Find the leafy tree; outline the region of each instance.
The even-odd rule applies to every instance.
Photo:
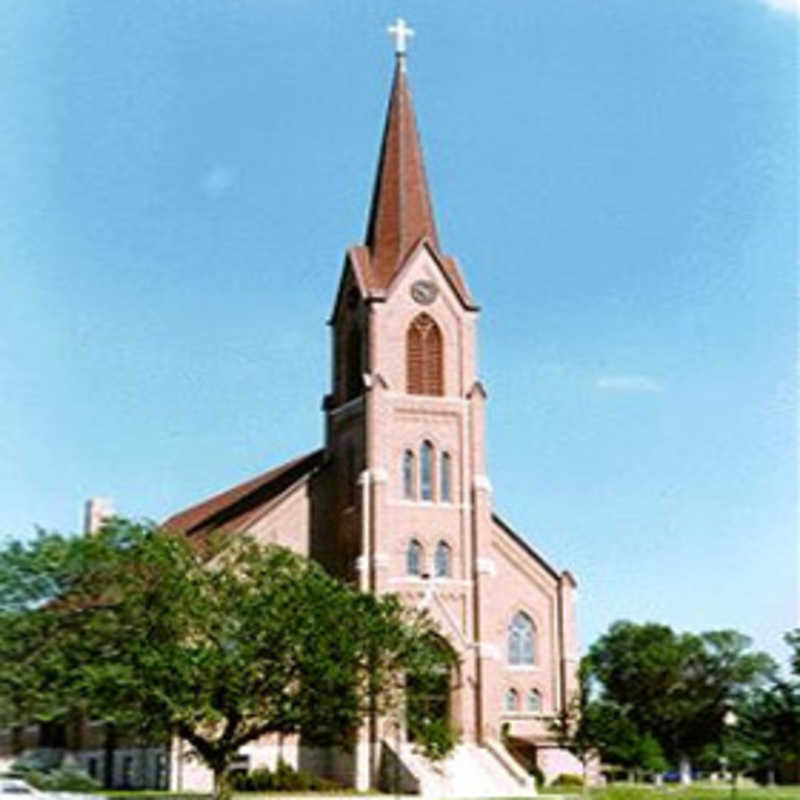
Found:
[[[296,733],[317,744],[349,746],[354,731],[367,714],[388,712],[399,705],[404,669],[440,672],[449,652],[427,646],[431,627],[427,619],[406,610],[395,597],[361,594],[332,578],[315,564],[277,546],[263,548],[244,535],[192,549],[186,539],[147,525],[117,519],[92,536],[72,538],[45,532],[28,544],[14,542],[0,552],[0,709],[9,719],[60,718],[77,712],[145,733],[150,740],[179,733],[213,772],[217,797],[229,795],[227,769],[241,746],[267,732]]]
[[[736,631],[715,631],[699,635],[677,634],[668,626],[652,623],[640,624],[620,620],[590,648],[589,661],[591,672],[601,686],[601,698],[619,707],[642,736],[649,736],[659,744],[665,757],[674,762],[700,755],[712,743],[721,740],[725,730],[723,719],[726,709],[740,701],[750,689],[765,682],[776,666],[766,654],[748,652],[751,640]]]
[[[638,766],[645,772],[651,774],[659,775],[667,769],[668,765],[664,757],[662,749],[658,741],[651,734],[647,734],[637,739],[634,760],[634,764]]]
[[[623,767],[634,772],[662,773],[667,767],[661,747],[656,739],[648,734],[642,735],[624,709],[609,700],[592,698],[591,687],[592,666],[590,659],[584,657],[579,670],[579,689],[568,704],[557,716],[551,727],[561,746],[569,750],[581,761],[584,772],[584,784],[588,784],[587,779],[588,764],[594,759],[600,758],[605,764]]]
[[[560,746],[572,753],[581,762],[583,792],[584,796],[588,795],[588,764],[599,756],[601,747],[605,740],[603,735],[605,731],[603,714],[596,703],[590,699],[590,664],[584,657],[579,665],[578,674],[578,688],[552,720],[550,724],[550,731],[556,738]]]
[[[785,642],[793,651],[791,658],[791,667],[794,674],[800,676],[800,628],[795,628],[795,629],[786,633],[784,637]]]
[[[641,772],[658,775],[666,770],[668,766],[661,747],[657,740],[650,734],[641,734],[626,712],[618,706],[605,700],[594,700],[589,707],[589,713],[592,718],[599,750],[603,763],[622,767],[635,775]]]
[[[750,763],[766,774],[770,783],[774,782],[776,772],[781,764],[800,761],[800,682],[775,676],[769,685],[752,691],[736,709],[738,720],[737,730],[738,736],[750,756]]]

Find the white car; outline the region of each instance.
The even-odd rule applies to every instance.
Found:
[[[5,777],[0,777],[0,800],[12,800],[12,796],[22,799],[27,796],[28,800],[43,800],[50,797],[49,793],[43,792],[31,786],[25,781],[19,778]]]

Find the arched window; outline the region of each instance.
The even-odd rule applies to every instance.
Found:
[[[527,711],[537,713],[541,712],[542,707],[541,696],[540,692],[536,689],[532,689],[528,692],[527,701]]]
[[[435,553],[435,558],[434,569],[435,577],[446,577],[450,576],[451,570],[451,548],[446,542],[440,541],[437,545]]]
[[[438,395],[444,394],[443,377],[443,344],[441,331],[431,316],[423,312],[412,321],[407,332],[407,392],[411,394]]]
[[[441,456],[440,481],[440,501],[445,502],[451,502],[452,498],[452,494],[451,457],[449,453],[443,452]]]
[[[534,641],[535,637],[535,629],[531,618],[523,612],[519,611],[513,617],[509,628],[508,647],[508,659],[510,664],[525,665],[533,664],[535,659]]]
[[[408,546],[407,553],[407,575],[417,576],[421,575],[422,569],[422,546],[416,539],[412,539]]]
[[[515,688],[509,688],[506,692],[504,698],[504,710],[507,712],[514,712],[519,711],[519,694]]]
[[[411,450],[406,450],[403,455],[402,470],[403,497],[407,499],[414,499],[416,494],[415,456]]]
[[[429,501],[433,499],[433,465],[434,449],[431,441],[424,441],[420,450],[420,496],[422,500]]]
[[[345,375],[346,385],[346,400],[352,399],[362,394],[363,387],[362,366],[362,345],[360,332],[358,326],[354,325],[348,335],[345,352],[346,364],[346,371]]]

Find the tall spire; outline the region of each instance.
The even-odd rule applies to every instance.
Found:
[[[370,211],[365,243],[370,252],[371,268],[379,282],[388,285],[402,258],[425,236],[438,251],[438,241],[411,96],[406,77],[406,39],[414,33],[399,19],[389,30],[396,38],[396,63]]]

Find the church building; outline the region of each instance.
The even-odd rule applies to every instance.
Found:
[[[446,253],[438,236],[406,69],[406,41],[412,32],[400,19],[390,30],[396,37],[394,73],[364,242],[347,248],[330,317],[332,372],[330,391],[324,398],[325,439],[323,446],[171,516],[164,525],[189,537],[204,537],[218,530],[247,533],[262,542],[281,544],[318,561],[333,574],[372,593],[395,593],[408,605],[427,609],[460,662],[439,708],[459,734],[459,745],[442,765],[428,763],[407,740],[377,723],[366,727],[353,753],[313,753],[297,741],[263,739],[241,753],[249,767],[274,766],[278,751],[287,761],[362,789],[387,786],[387,771],[401,776],[404,790],[447,796],[531,794],[533,763],[550,779],[563,772],[580,772],[579,763],[555,743],[547,724],[575,692],[578,651],[575,629],[575,580],[569,572],[552,566],[494,507],[486,457],[485,409],[488,394],[478,377],[476,340],[480,310],[457,260]],[[172,757],[170,783],[173,790],[203,789],[210,778],[177,751]]]

